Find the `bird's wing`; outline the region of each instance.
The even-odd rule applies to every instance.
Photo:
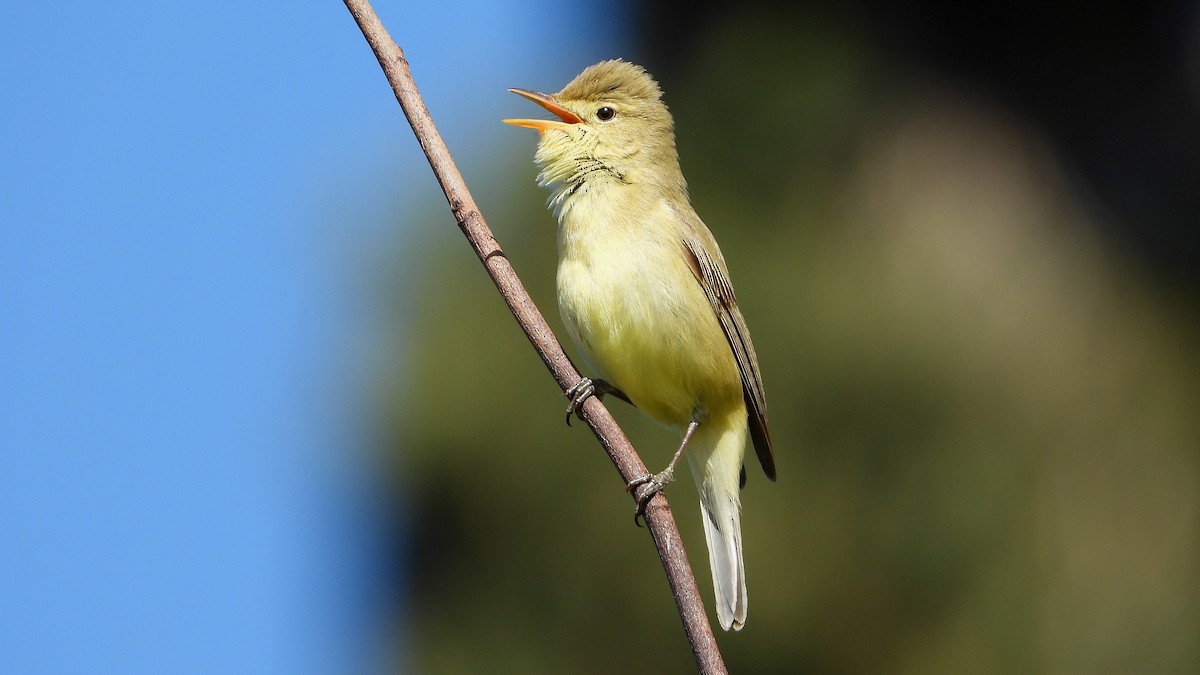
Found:
[[[683,244],[692,270],[710,302],[733,352],[742,381],[744,398],[747,405],[750,434],[758,457],[766,476],[773,481],[777,478],[767,421],[765,395],[756,355],[747,326],[738,306],[726,266],[715,238],[695,213],[681,213],[676,209],[677,215],[683,224]]]

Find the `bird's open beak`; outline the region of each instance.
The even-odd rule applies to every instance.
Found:
[[[553,100],[550,95],[523,89],[513,88],[509,91],[537,103],[557,116],[562,120],[516,119],[506,119],[502,122],[518,126],[534,129],[540,132],[555,128],[561,128],[569,125],[581,123],[582,119]]]

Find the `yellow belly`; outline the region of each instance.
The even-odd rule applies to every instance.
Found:
[[[585,251],[560,257],[558,276],[558,299],[564,322],[594,372],[586,374],[604,379],[624,392],[638,408],[660,423],[682,428],[692,420],[726,413],[743,404],[740,378],[730,346],[704,293],[687,264],[681,244],[671,241],[599,237],[587,243]]]

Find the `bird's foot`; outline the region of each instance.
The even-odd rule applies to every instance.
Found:
[[[641,523],[645,518],[645,510],[650,500],[665,488],[667,484],[673,480],[673,466],[668,466],[665,470],[657,474],[648,474],[632,481],[627,486],[627,491],[632,494],[636,493],[637,488],[643,485],[647,485],[638,498],[634,518],[635,526],[642,527]]]
[[[594,379],[583,377],[574,385],[566,390],[565,394],[569,401],[566,411],[566,423],[570,426],[572,416],[577,414],[586,400],[594,396],[601,400],[607,394],[612,393],[623,399],[628,400],[618,389],[602,379]]]

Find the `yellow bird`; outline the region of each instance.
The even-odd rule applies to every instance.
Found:
[[[715,590],[718,620],[724,629],[742,629],[748,610],[742,547],[739,492],[744,482],[743,456],[748,433],[767,478],[776,479],[763,387],[755,352],[716,240],[691,206],[677,154],[672,120],[657,83],[642,67],[617,59],[592,65],[556,94],[510,89],[555,114],[558,120],[512,119],[503,121],[541,132],[535,160],[540,169],[539,183],[552,191],[549,203],[558,218],[557,296],[564,324],[597,378],[585,378],[571,389],[568,417],[588,396],[612,393],[628,401],[656,421],[682,431],[683,440],[665,471],[630,484],[651,483],[642,503],[671,480],[676,461],[686,452],[698,489]]]

